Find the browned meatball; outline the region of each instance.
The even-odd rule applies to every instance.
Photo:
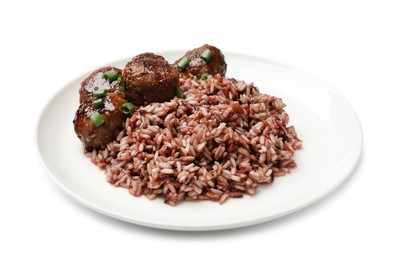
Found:
[[[182,73],[181,72],[181,76],[186,77],[190,77],[195,76],[199,78],[205,73],[209,73],[211,75],[220,74],[224,77],[226,73],[227,67],[224,56],[220,50],[217,47],[206,44],[202,46],[189,51],[181,58],[175,62],[175,66],[185,57],[190,60],[188,67],[184,70],[180,69]],[[211,58],[207,61],[200,56],[208,49],[212,53]]]
[[[93,106],[94,99],[88,98],[84,100],[80,105],[73,121],[74,125],[74,129],[78,137],[83,143],[88,150],[95,148],[103,148],[111,141],[115,140],[117,132],[122,128],[127,116],[122,112],[121,108],[122,104],[126,103],[125,95],[121,92],[119,93],[109,92],[103,99],[103,105],[97,108]],[[95,126],[90,117],[95,112],[99,113],[105,120],[101,125]]]
[[[79,91],[80,97],[80,103],[82,103],[85,99],[90,98],[92,98],[93,94],[93,91],[100,89],[105,89],[110,90],[108,89],[118,90],[114,87],[118,84],[117,80],[115,80],[111,82],[105,79],[104,74],[104,73],[112,70],[114,71],[120,76],[122,75],[122,71],[120,69],[113,67],[109,66],[107,67],[101,68],[93,72],[81,83],[81,87]]]
[[[115,136],[118,130],[121,129],[126,117],[126,116],[121,109],[122,104],[127,102],[125,96],[123,83],[119,83],[116,78],[112,80],[104,78],[104,72],[113,71],[120,77],[122,73],[121,69],[109,66],[107,67],[101,68],[93,72],[81,83],[81,87],[79,91],[80,95],[80,105],[76,113],[73,121],[75,131],[78,137],[83,143],[87,149],[98,148],[102,148],[108,143],[115,139]],[[104,123],[96,127],[89,117],[96,112],[105,119]],[[104,89],[107,91],[104,97],[95,97],[94,91]],[[92,103],[99,100],[97,99],[102,99],[102,104],[95,107]]]
[[[142,105],[154,102],[163,102],[169,100],[175,96],[175,88],[178,84],[179,75],[177,69],[169,64],[163,57],[152,53],[144,53],[134,57],[131,61],[126,64],[122,75],[126,85],[126,94],[128,99],[135,105]]]

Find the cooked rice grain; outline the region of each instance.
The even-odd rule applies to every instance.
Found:
[[[288,126],[289,116],[284,110],[285,105],[281,99],[265,94],[260,94],[258,88],[253,85],[233,79],[223,78],[219,74],[204,81],[180,78],[179,85],[185,95],[185,99],[175,98],[168,102],[151,104],[141,107],[126,121],[124,129],[118,134],[116,140],[108,144],[106,149],[85,153],[99,167],[104,170],[108,181],[116,186],[128,188],[130,194],[136,196],[144,195],[151,201],[159,196],[164,198],[165,203],[172,205],[184,200],[213,200],[222,204],[230,198],[239,198],[246,194],[254,194],[261,184],[270,184],[276,176],[283,176],[296,166],[293,156],[295,151],[302,148],[302,141],[298,138],[293,126]]]

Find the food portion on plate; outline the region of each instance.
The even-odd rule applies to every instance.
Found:
[[[230,198],[238,198],[248,194],[253,195],[260,185],[270,184],[275,177],[284,175],[297,165],[293,158],[295,151],[302,148],[302,142],[298,137],[293,126],[288,125],[289,117],[284,109],[285,105],[280,98],[260,93],[258,88],[252,83],[225,77],[227,66],[224,56],[218,48],[206,44],[190,51],[171,65],[162,57],[152,53],[144,53],[136,56],[121,70],[110,66],[94,71],[80,86],[80,104],[74,120],[75,132],[85,146],[85,153],[106,175],[107,181],[116,186],[127,188],[130,194],[137,196],[145,195],[150,200],[161,196],[167,204],[174,205],[185,200],[208,200],[217,201],[221,204]]]
[[[195,76],[199,78],[204,78],[208,75],[214,75],[219,74],[223,77],[226,75],[227,65],[223,54],[217,47],[206,44],[202,46],[189,51],[185,53],[185,55],[175,62],[176,65],[181,72],[181,76],[186,78],[190,78]]]
[[[175,87],[178,83],[179,75],[177,68],[171,65],[161,56],[150,53],[144,53],[134,57],[131,61],[127,63],[122,73],[122,77],[125,84],[126,89],[125,91],[128,98],[134,105],[142,105],[154,102],[163,102],[169,100],[175,96]]]
[[[121,129],[127,117],[122,108],[128,104],[124,89],[124,84],[121,79],[121,70],[113,67],[105,67],[95,71],[88,76],[82,83],[79,91],[80,95],[80,104],[73,121],[75,131],[78,137],[83,143],[87,149],[104,147],[110,142],[114,140],[115,133]]]

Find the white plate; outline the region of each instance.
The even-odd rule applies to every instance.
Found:
[[[81,76],[60,90],[49,102],[43,111],[37,127],[37,142],[39,157],[45,169],[56,183],[72,198],[94,210],[115,218],[141,225],[165,229],[180,230],[211,230],[235,228],[272,220],[300,209],[322,198],[342,183],[353,170],[360,156],[362,144],[362,134],[359,120],[351,107],[343,97],[325,83],[312,75],[290,66],[260,58],[232,53],[225,53],[228,66],[227,76],[255,83],[261,91],[283,98],[290,117],[290,124],[294,125],[299,136],[303,141],[303,150],[296,152],[295,158],[298,165],[289,175],[275,179],[271,185],[259,188],[257,194],[239,199],[230,199],[223,206],[211,201],[191,202],[184,202],[174,207],[164,204],[162,199],[151,201],[142,196],[138,198],[131,196],[126,189],[114,187],[107,182],[104,174],[83,155],[83,147],[74,132],[72,121],[78,105],[78,94],[79,84],[87,75]],[[183,55],[183,51],[160,52],[171,63]],[[128,60],[123,60],[109,65],[123,68]]]

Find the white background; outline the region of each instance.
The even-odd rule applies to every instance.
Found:
[[[1,130],[0,235],[0,259],[114,259],[143,257],[149,258],[227,259],[231,257],[247,259],[358,259],[395,259],[396,224],[395,201],[396,196],[395,145],[395,111],[394,104],[396,84],[396,8],[393,1],[348,1],[264,1],[260,4],[252,1],[144,1],[123,3],[118,1],[37,1],[9,1],[1,4],[0,15]],[[208,42],[224,50],[256,55],[285,62],[310,72],[330,84],[348,100],[359,116],[363,128],[364,144],[361,160],[350,178],[337,190],[316,204],[286,217],[266,223],[236,230],[209,232],[173,232],[141,227],[104,216],[80,205],[58,189],[41,167],[35,153],[35,129],[38,117],[45,103],[68,82],[80,75],[109,62],[133,56],[142,52],[179,49],[188,50]]]

